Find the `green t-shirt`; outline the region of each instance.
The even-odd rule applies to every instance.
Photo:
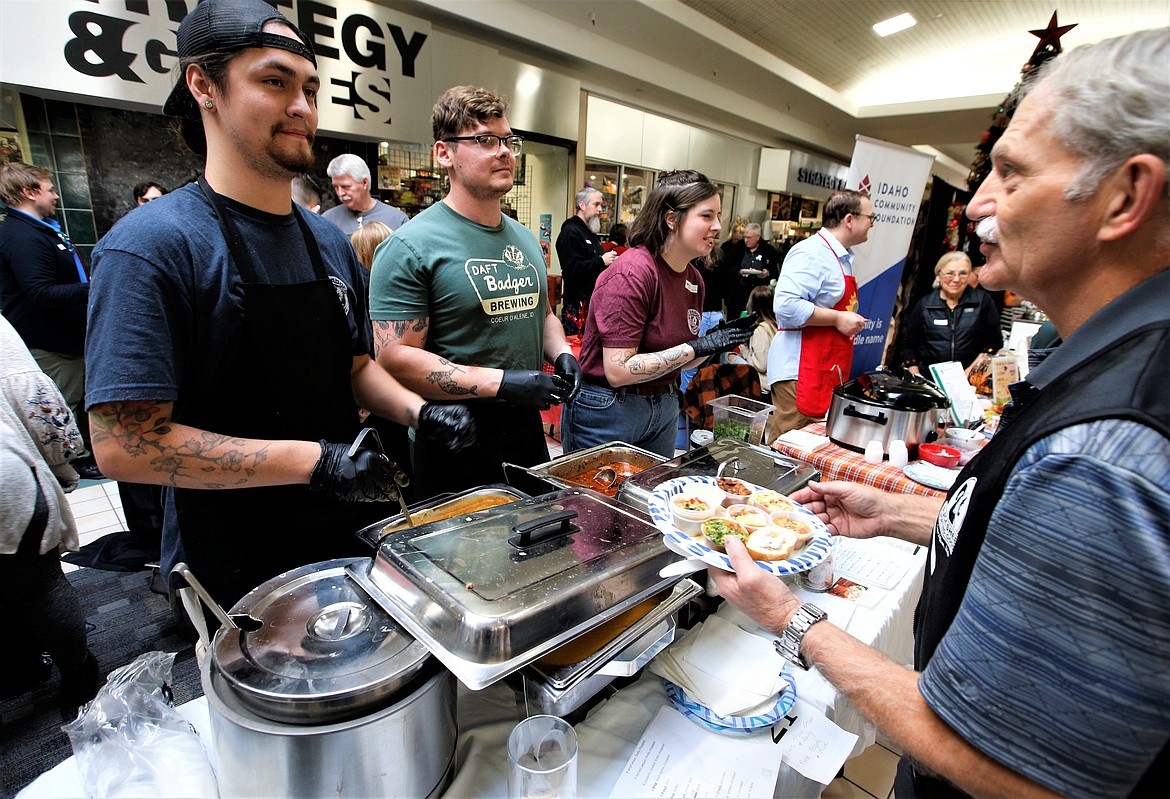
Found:
[[[547,305],[547,285],[544,261],[537,238],[529,229],[505,216],[500,226],[490,227],[473,222],[440,201],[403,225],[375,251],[370,278],[370,316],[373,321],[398,321],[429,318],[426,349],[457,364],[506,369],[540,369],[543,362],[543,334]]]

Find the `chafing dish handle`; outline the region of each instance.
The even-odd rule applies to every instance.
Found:
[[[843,412],[844,416],[854,417],[870,421],[880,425],[885,425],[888,420],[884,412],[879,412],[873,415],[867,414],[859,410],[853,405],[847,405]]]
[[[574,510],[566,510],[544,516],[516,525],[512,529],[513,535],[508,540],[509,544],[518,548],[522,548],[551,537],[577,532],[581,529],[569,522],[578,516],[578,512]]]

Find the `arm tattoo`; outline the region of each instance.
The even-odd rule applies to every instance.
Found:
[[[158,405],[143,402],[103,404],[90,411],[91,434],[93,442],[115,441],[132,459],[147,458],[154,471],[165,476],[164,484],[180,487],[194,487],[214,489],[244,486],[256,475],[256,467],[268,460],[268,446],[250,447],[244,439],[194,429],[186,440],[175,439],[171,419],[161,413]]]
[[[430,373],[426,376],[426,380],[439,388],[443,393],[454,396],[478,396],[477,391],[478,386],[474,385],[464,388],[457,383],[454,374],[466,371],[444,358],[439,358],[441,365],[448,368],[444,370],[437,370]]]
[[[613,362],[620,364],[624,364],[631,374],[636,376],[638,382],[645,382],[656,378],[683,365],[689,360],[687,356],[686,345],[680,345],[657,353],[642,353],[634,354],[629,350],[614,355]]]
[[[373,321],[372,325],[376,354],[404,336],[407,332],[422,333],[424,338],[419,346],[425,346],[426,340],[425,334],[428,327],[429,320],[425,318],[414,320],[390,321]]]

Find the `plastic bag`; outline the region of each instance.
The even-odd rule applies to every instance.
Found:
[[[79,712],[78,718],[62,727],[70,739],[84,790],[92,797],[218,797],[218,790],[214,774],[204,749],[193,727],[174,708],[169,684],[175,654],[155,651],[143,654],[131,663],[112,672],[96,697]]]

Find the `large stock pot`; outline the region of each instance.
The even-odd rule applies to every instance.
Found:
[[[457,733],[454,677],[346,575],[353,558],[313,564],[279,575],[246,595],[231,611],[252,615],[263,623],[255,632],[220,627],[200,673],[209,705],[220,796],[301,796],[305,797],[438,796],[452,777]]]

